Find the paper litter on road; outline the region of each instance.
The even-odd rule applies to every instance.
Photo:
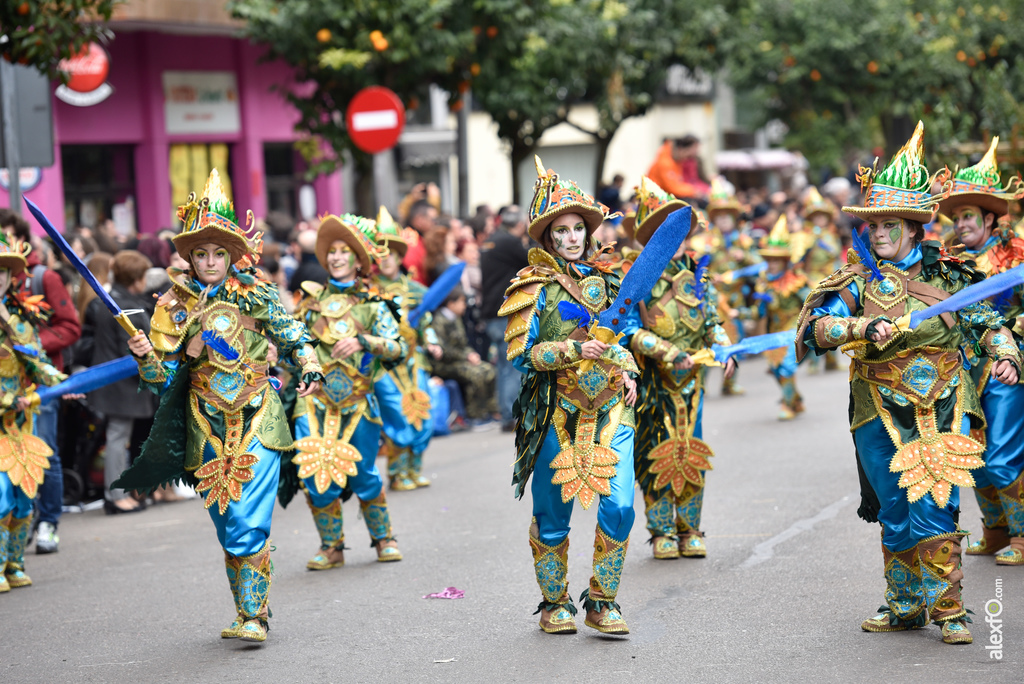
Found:
[[[457,662],[457,658],[452,657],[454,658],[442,659],[436,659],[432,662],[437,663],[446,663]]]
[[[443,592],[433,593],[424,596],[421,598],[428,599],[461,599],[465,597],[465,592],[454,587],[448,587]]]

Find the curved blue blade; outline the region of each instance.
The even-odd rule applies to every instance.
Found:
[[[84,394],[124,379],[136,376],[138,372],[137,362],[133,356],[129,355],[88,368],[72,375],[66,380],[53,387],[42,387],[37,390],[43,404],[57,399],[66,394]]]
[[[970,286],[923,310],[911,312],[909,328],[913,330],[923,321],[942,314],[955,312],[977,302],[1001,295],[1004,292],[1024,283],[1024,265],[1020,265]]]
[[[426,291],[420,304],[407,314],[407,321],[412,328],[416,329],[421,317],[425,314],[434,310],[440,306],[448,295],[460,282],[466,264],[462,261],[448,267]]]
[[[729,358],[738,354],[756,354],[773,349],[783,347],[795,342],[796,331],[790,330],[750,337],[730,346],[712,345],[716,360],[724,364]]]
[[[624,277],[617,297],[610,307],[599,315],[599,325],[618,333],[624,328],[631,310],[646,299],[676,252],[689,233],[692,218],[692,208],[687,206],[671,213],[654,233]]]

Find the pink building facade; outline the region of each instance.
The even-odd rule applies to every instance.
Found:
[[[111,218],[134,224],[139,233],[151,233],[174,224],[173,213],[183,186],[200,193],[198,178],[214,165],[228,178],[240,223],[249,208],[259,219],[275,208],[298,217],[304,163],[290,145],[299,137],[292,129],[299,115],[274,88],[291,87],[290,71],[285,64],[261,62],[262,50],[243,39],[221,36],[177,35],[146,31],[124,31],[105,47],[111,59],[108,80],[114,93],[98,104],[78,107],[53,98],[55,165],[42,169],[40,182],[24,194],[38,203],[60,230]],[[202,116],[179,111],[169,120],[166,96],[179,80],[194,95],[188,79],[204,84],[211,79],[235,84],[220,91],[230,101],[221,101],[219,112],[228,111],[227,122],[215,115],[205,124]],[[301,192],[306,210],[315,207],[315,214],[340,213],[343,206],[340,174],[319,177]],[[6,205],[8,195],[0,192],[0,205]]]

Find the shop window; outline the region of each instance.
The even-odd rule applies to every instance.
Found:
[[[134,233],[136,227],[134,149],[132,145],[61,145],[61,156],[65,202],[65,223],[67,227],[84,226],[94,229],[108,219],[114,220],[118,231],[127,234]]]
[[[264,143],[264,165],[268,210],[281,212],[292,218],[300,218],[299,194],[302,187],[308,184],[305,178],[307,163],[291,143]]]
[[[190,192],[202,193],[212,168],[218,170],[224,189],[230,199],[234,200],[232,183],[230,150],[227,144],[221,143],[201,144],[172,144],[169,149],[169,175],[172,191],[172,208],[185,203]]]

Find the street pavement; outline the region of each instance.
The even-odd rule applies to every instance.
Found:
[[[703,506],[709,558],[654,561],[647,541],[641,496],[618,600],[632,632],[627,638],[604,637],[580,623],[578,635],[542,634],[532,613],[540,599],[527,542],[531,503],[513,499],[510,483],[514,439],[494,429],[437,439],[426,454],[426,470],[434,485],[424,490],[390,494],[393,523],[405,559],[401,563],[377,564],[355,501],[346,503],[347,566],[326,572],[307,572],[305,562],[319,546],[314,526],[302,499],[275,513],[271,633],[265,645],[250,645],[217,636],[234,614],[215,533],[199,500],[157,506],[137,515],[107,517],[98,511],[63,517],[59,554],[26,557],[35,586],[0,596],[0,679],[4,682],[462,682],[607,682],[622,678],[638,681],[752,682],[943,681],[1020,682],[1024,636],[1024,569],[1002,568],[986,557],[965,557],[965,598],[975,613],[973,646],[944,646],[935,625],[913,632],[868,635],[858,627],[884,600],[879,528],[857,519],[858,484],[847,420],[846,372],[799,376],[808,411],[790,424],[775,421],[778,392],[762,361],[752,360],[739,373],[748,395],[721,399],[719,373],[713,372],[704,412],[705,438],[716,452]],[[596,506],[585,512],[577,504],[570,538],[570,590],[576,598],[589,580]],[[994,660],[985,646],[993,629],[983,620],[986,602],[1001,597],[1002,660]],[[961,525],[980,534],[979,514],[972,493],[966,492]],[[466,592],[461,600],[421,598],[448,586]]]

